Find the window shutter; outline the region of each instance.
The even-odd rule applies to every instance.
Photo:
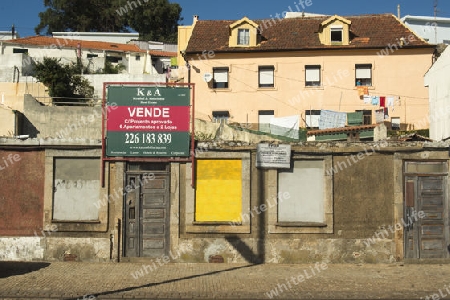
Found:
[[[228,70],[214,70],[214,80],[217,82],[221,82],[225,83],[228,82]]]
[[[306,71],[306,81],[309,82],[319,82],[320,80],[320,68],[316,67],[318,68],[307,68]]]
[[[259,74],[259,78],[260,84],[269,85],[273,85],[274,83],[274,73],[273,69],[268,69],[268,68],[266,69],[260,69]]]
[[[357,67],[356,70],[356,78],[361,79],[370,79],[371,77],[371,67],[367,66],[363,66],[365,67]]]

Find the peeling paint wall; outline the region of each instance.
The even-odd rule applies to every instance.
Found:
[[[41,237],[0,237],[0,261],[29,261],[42,260],[44,259],[45,245],[44,245]]]
[[[276,205],[258,213],[253,208],[268,206],[280,191],[276,169],[256,169],[256,148],[250,145],[233,147],[225,143],[209,142],[199,156],[210,159],[242,159],[242,186],[245,193],[242,198],[242,212],[249,214],[240,225],[227,222],[200,224],[195,220],[195,181],[192,176],[198,177],[191,167],[191,163],[173,162],[170,166],[170,250],[174,257],[173,262],[272,263],[391,263],[403,260],[403,230],[387,231],[386,235],[376,235],[399,222],[403,215],[402,208],[403,160],[448,160],[448,144],[392,143],[368,156],[364,149],[369,143],[305,143],[292,145],[295,159],[321,158],[326,157],[325,173],[330,166],[335,168],[332,175],[332,184],[327,186],[324,197],[332,197],[332,201],[324,204],[332,210],[332,222],[324,225],[323,229],[298,225],[283,228],[271,214],[277,211]],[[33,260],[62,261],[67,260],[101,262],[122,260],[123,230],[123,209],[124,175],[127,168],[124,162],[107,163],[105,167],[105,187],[100,187],[99,220],[95,222],[57,222],[52,219],[54,157],[100,157],[100,149],[68,150],[48,149],[44,151],[17,152],[10,150],[0,150],[0,161],[9,154],[21,154],[21,160],[0,178],[6,188],[0,196],[0,202],[7,210],[0,210],[7,217],[0,218],[0,260]],[[25,203],[37,206],[28,214],[24,214]]]
[[[75,261],[96,262],[109,261],[110,255],[110,240],[106,238],[73,238],[69,237],[59,238],[54,238],[50,237],[45,239],[45,245],[46,249],[44,257],[45,261],[62,261],[67,260],[67,257],[73,257]]]
[[[239,232],[239,226],[234,227],[221,224],[207,226],[194,223],[187,217],[192,211],[190,202],[184,197],[194,197],[196,191],[189,186],[190,181],[186,179],[185,192],[180,194],[180,233],[176,243],[188,243],[193,250],[186,253],[177,261],[184,262],[210,262],[212,258],[222,257],[225,263],[265,262],[270,263],[312,263],[316,262],[339,263],[392,263],[403,260],[403,231],[395,229],[395,225],[402,217],[402,192],[401,188],[403,177],[401,163],[396,162],[395,153],[416,153],[405,157],[416,159],[448,159],[447,145],[434,144],[435,150],[423,149],[421,143],[387,143],[377,149],[377,143],[307,143],[293,147],[295,157],[307,156],[318,159],[327,155],[331,155],[331,164],[326,167],[336,168],[332,173],[332,211],[333,215],[332,230],[313,233],[301,233],[299,227],[283,227],[283,233],[269,230],[269,226],[276,226],[277,219],[273,220],[269,219],[270,210],[251,215],[251,225],[249,233]],[[272,191],[280,192],[275,170],[264,170],[255,168],[255,152],[250,149],[245,149],[251,153],[251,198],[249,209],[265,204],[269,207]],[[208,146],[208,158],[222,158],[227,152],[240,147],[220,147],[212,141]],[[190,178],[190,169],[188,165],[182,169],[187,175],[180,174],[181,178]]]

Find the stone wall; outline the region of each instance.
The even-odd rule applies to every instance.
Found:
[[[45,138],[50,137],[61,139],[75,138],[90,139],[101,139],[102,110],[100,106],[45,106],[36,101],[31,95],[25,95],[24,102],[24,113],[26,120],[23,125],[22,134],[27,134],[33,137]]]

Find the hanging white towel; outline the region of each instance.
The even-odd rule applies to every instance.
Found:
[[[391,107],[391,109],[394,105],[394,97],[390,96],[388,98],[387,96],[386,107]]]

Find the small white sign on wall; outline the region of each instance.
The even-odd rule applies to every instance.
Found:
[[[268,168],[287,169],[291,169],[291,145],[277,144],[257,144],[257,152],[256,167],[261,168]]]

